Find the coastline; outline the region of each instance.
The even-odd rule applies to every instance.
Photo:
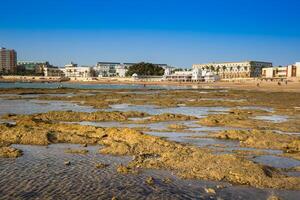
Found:
[[[122,81],[114,79],[108,79],[87,81],[77,80],[64,81],[50,80],[27,80],[27,81],[16,79],[0,79],[0,83],[13,83],[17,82],[34,83],[57,83],[62,82],[60,83],[79,84],[100,84],[123,85],[143,85],[148,86],[146,85],[175,86],[185,86],[195,88],[199,87],[200,88],[206,87],[219,88],[242,90],[266,91],[279,92],[295,92],[300,93],[300,81],[289,81],[287,84],[283,81],[279,86],[277,81],[271,81],[249,80],[234,80],[230,82],[221,81],[215,82],[201,82],[197,83],[189,82],[178,82],[156,81],[151,81],[134,80],[136,81],[130,80],[122,80]]]

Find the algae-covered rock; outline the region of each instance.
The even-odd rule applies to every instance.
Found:
[[[270,195],[267,199],[268,200],[280,200],[280,198],[274,195]]]
[[[182,124],[171,124],[169,125],[168,126],[169,129],[182,130],[187,128],[188,127]]]
[[[22,156],[22,151],[12,147],[1,147],[0,145],[0,157],[5,158],[16,158]]]
[[[251,130],[227,130],[217,133],[212,134],[209,136],[214,137],[220,139],[226,139],[239,140],[241,146],[251,147],[255,148],[272,149],[276,149],[293,151],[298,152],[300,151],[300,137],[295,135],[281,134],[277,133],[273,131]]]
[[[216,194],[216,193],[215,189],[211,188],[204,188],[205,192],[211,194]]]
[[[61,121],[70,122],[91,121],[125,121],[133,117],[143,117],[148,115],[145,113],[132,111],[126,112],[117,112],[119,111],[110,112],[100,111],[88,113],[86,112],[61,111],[60,111],[50,111],[50,112],[38,114],[33,114],[32,117],[33,120],[52,121]],[[16,116],[9,116],[11,117],[6,116],[3,118],[16,119],[24,117],[23,115],[18,115]]]
[[[151,185],[155,184],[154,183],[154,178],[150,176],[148,177],[147,177],[146,181],[145,179],[146,184]]]
[[[65,153],[76,154],[87,154],[89,151],[85,149],[71,149],[69,148],[64,151]]]
[[[200,119],[198,123],[205,126],[221,126],[241,128],[251,128],[265,130],[277,130],[291,132],[300,132],[300,118],[291,118],[290,120],[278,123],[256,119],[254,117],[261,115],[269,115],[273,114],[262,110],[243,110],[233,109],[227,113],[221,114],[211,114],[204,118]]]
[[[65,160],[64,165],[68,166],[72,164],[71,163],[70,161],[66,161]]]
[[[152,116],[147,119],[147,121],[153,121],[151,122],[156,121],[186,121],[199,119],[197,117],[191,116],[180,114],[162,113],[164,114],[156,115]]]
[[[129,174],[138,173],[138,171],[130,167],[126,166],[125,166],[121,164],[121,166],[120,164],[117,168],[117,172],[123,174]]]
[[[128,168],[141,168],[164,169],[168,169],[173,171],[183,178],[189,178],[230,181],[228,182],[250,185],[256,187],[261,187],[299,189],[300,177],[287,177],[273,168],[269,168],[255,163],[249,160],[229,154],[215,155],[204,149],[184,145],[167,141],[157,137],[146,135],[130,129],[121,129],[116,132],[111,131],[107,132],[107,137],[100,142],[107,146],[99,151],[102,153],[131,155],[135,155],[135,159],[126,167],[122,166],[118,168],[120,172],[128,173]],[[123,153],[119,151],[122,149]]]
[[[98,169],[102,169],[105,168],[109,166],[109,164],[101,163],[96,163],[95,167]]]

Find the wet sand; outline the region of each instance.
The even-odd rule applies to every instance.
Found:
[[[274,190],[266,190],[258,189],[242,186],[236,186],[226,183],[180,179],[167,171],[155,170],[144,170],[143,173],[132,175],[116,173],[116,169],[119,164],[125,164],[130,161],[130,157],[115,157],[107,155],[101,155],[97,154],[98,146],[87,147],[90,153],[86,155],[75,155],[62,153],[65,148],[78,148],[79,145],[61,144],[46,147],[40,146],[15,145],[15,147],[24,150],[24,155],[16,160],[12,159],[4,159],[0,158],[1,163],[0,168],[0,192],[1,198],[10,200],[15,199],[110,199],[115,196],[118,199],[215,199],[218,197],[224,199],[267,199],[270,195],[275,195],[285,199],[297,199],[298,192],[294,191]],[[110,165],[103,169],[96,168],[95,165],[100,162],[106,163]],[[205,192],[205,188],[214,188],[217,194],[209,194]],[[154,185],[149,185],[145,182],[148,177],[154,177]],[[71,162],[70,166],[63,165],[66,160]]]

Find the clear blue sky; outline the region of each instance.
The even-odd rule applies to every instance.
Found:
[[[165,63],[182,67],[189,67],[194,63],[201,63],[213,61],[223,61],[260,60],[273,61],[275,65],[285,65],[300,60],[300,0],[294,0],[77,0],[12,0],[1,1],[0,22],[0,46],[17,49],[19,60],[47,60],[54,64],[61,66],[72,60],[81,65],[91,65],[99,61],[110,61],[129,62],[146,61],[158,63]]]

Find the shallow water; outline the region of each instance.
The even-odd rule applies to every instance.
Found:
[[[44,93],[46,94],[42,93],[44,94],[0,94],[0,98],[7,99],[10,97],[14,97],[15,99],[15,97],[23,99],[28,99],[32,98],[32,99],[46,96],[61,97],[71,97],[76,95],[72,93],[48,93],[50,94]],[[84,95],[89,95],[88,93],[84,93]],[[80,93],[75,94],[78,95],[80,95]]]
[[[272,115],[270,116],[259,116],[253,117],[253,119],[257,119],[261,120],[268,121],[276,123],[284,122],[289,120],[289,117],[288,116],[278,115]]]
[[[274,110],[273,108],[265,106],[236,106],[238,107],[234,107],[238,109],[243,109],[256,110],[260,110],[268,112],[273,112]]]
[[[66,88],[87,89],[183,89],[192,88],[189,86],[180,86],[160,85],[146,85],[146,88],[144,85],[138,84],[91,84],[71,83],[23,83],[19,82],[13,83],[2,83],[4,82],[0,83],[0,88],[50,88],[57,88],[62,87]]]
[[[212,112],[225,112],[230,110],[229,108],[221,107],[192,107],[182,106],[166,108],[160,108],[159,106],[151,105],[140,105],[120,104],[110,105],[111,109],[104,109],[107,111],[132,111],[145,112],[152,115],[156,115],[165,113],[180,114],[188,115],[193,116],[200,118],[205,116]]]
[[[232,186],[226,183],[207,181],[185,180],[180,179],[166,171],[160,170],[145,170],[136,175],[132,175],[120,174],[115,171],[118,164],[127,164],[131,157],[118,157],[103,155],[97,153],[99,146],[90,146],[86,148],[90,151],[87,155],[69,154],[63,152],[67,148],[79,148],[79,145],[63,144],[55,144],[48,147],[43,146],[15,145],[14,146],[23,150],[24,154],[22,157],[15,159],[0,159],[0,193],[1,199],[103,199],[110,199],[114,196],[120,199],[215,199],[219,198],[226,199],[266,199],[269,195],[274,194],[285,199],[296,199],[300,195],[300,191],[291,191],[264,189],[259,189],[243,186]],[[217,195],[211,195],[204,192],[205,187],[215,188]],[[100,169],[95,168],[95,164],[100,162],[109,164],[108,168]],[[154,177],[154,185],[151,186],[145,183],[146,178],[150,176]],[[170,183],[163,183],[164,178],[172,179]],[[68,166],[64,165],[64,161],[70,161],[72,165]],[[216,189],[217,184],[225,186],[223,189]]]
[[[12,100],[0,99],[0,116],[8,113],[15,114],[26,114],[43,113],[45,112],[57,110],[64,111],[70,110],[80,112],[93,112],[98,110],[88,106],[83,106],[68,102],[56,101],[31,100]]]
[[[294,159],[283,157],[277,156],[275,155],[283,154],[281,150],[264,149],[260,149],[247,147],[242,147],[239,145],[239,141],[231,140],[227,140],[211,138],[207,138],[207,130],[210,130],[211,127],[200,127],[201,131],[195,132],[188,132],[180,131],[182,132],[175,131],[177,132],[167,131],[169,132],[163,131],[156,132],[154,131],[145,131],[144,133],[151,135],[165,138],[169,140],[192,145],[199,147],[207,147],[214,150],[218,153],[222,153],[231,154],[235,151],[252,151],[255,155],[255,151],[259,151],[264,152],[267,154],[273,154],[269,155],[256,156],[253,160],[256,162],[278,168],[291,168],[296,166],[300,166],[300,161]],[[198,129],[196,128],[192,128],[193,130]],[[221,128],[218,129],[221,130]]]
[[[260,163],[271,166],[277,168],[290,168],[298,166],[300,166],[300,161],[291,158],[281,157],[273,155],[263,155],[261,156],[256,156],[253,160]]]

